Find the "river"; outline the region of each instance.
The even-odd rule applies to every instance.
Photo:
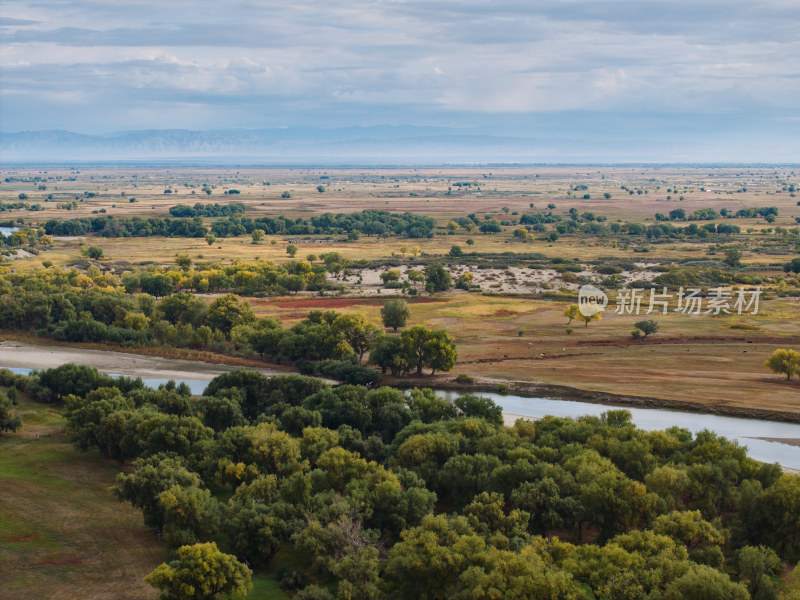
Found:
[[[517,396],[483,392],[479,395],[489,397],[502,407],[507,416],[511,415],[535,419],[550,415],[562,417],[599,416],[604,412],[618,408],[628,410],[635,425],[645,430],[658,430],[677,426],[695,433],[706,429],[748,447],[748,455],[757,460],[769,463],[777,463],[784,467],[800,470],[800,447],[762,438],[800,440],[800,425],[759,419],[750,419],[664,409],[619,407],[581,402]],[[40,364],[39,368],[47,368],[70,362],[95,366],[108,373],[142,377],[145,384],[155,388],[171,379],[178,383],[186,383],[194,394],[202,394],[211,379],[231,367],[196,362],[192,370],[192,361],[168,360],[120,353],[53,347],[40,347],[12,342],[3,342],[0,346],[0,368],[9,368],[16,373],[27,374],[32,370],[19,364]],[[95,354],[101,355],[114,364],[100,364]],[[453,397],[456,392],[437,390],[438,395]],[[34,351],[38,351],[37,360],[26,362]],[[263,374],[272,375],[281,373],[264,369]],[[11,359],[12,352],[16,360]]]
[[[598,416],[607,411],[615,409],[628,410],[632,416],[632,422],[639,428],[650,431],[666,429],[675,425],[695,433],[706,429],[729,439],[734,439],[748,448],[748,455],[757,460],[769,463],[778,462],[781,466],[800,470],[800,447],[758,438],[800,440],[800,424],[796,424],[757,419],[740,418],[674,410],[604,405],[573,401],[525,397],[482,392],[478,395],[490,398],[503,408],[504,413],[536,419],[549,415],[561,417]],[[450,391],[437,391],[441,396],[452,397],[457,394]]]

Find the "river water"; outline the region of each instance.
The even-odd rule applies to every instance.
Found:
[[[666,429],[675,425],[695,433],[706,429],[747,446],[749,456],[757,460],[769,463],[776,462],[785,467],[800,469],[800,447],[777,442],[762,440],[756,438],[780,438],[800,440],[800,424],[787,423],[757,419],[740,418],[674,410],[604,405],[572,401],[524,397],[491,393],[480,393],[481,396],[489,397],[502,407],[504,412],[532,418],[539,418],[549,415],[560,417],[600,416],[604,412],[618,408],[628,410],[632,416],[632,422],[639,428],[650,431]],[[454,392],[438,391],[443,396],[454,398]]]
[[[735,440],[747,447],[749,456],[760,461],[800,470],[800,447],[782,443],[764,440],[757,438],[779,438],[800,440],[800,425],[759,419],[750,419],[672,410],[604,405],[573,401],[526,397],[483,392],[481,396],[489,397],[503,408],[503,412],[535,419],[550,415],[560,417],[600,416],[604,412],[618,408],[628,410],[632,416],[632,422],[639,428],[650,431],[666,429],[675,425],[695,433],[706,429],[729,439]],[[176,378],[175,383],[186,383],[195,395],[201,395],[209,383],[210,379],[184,379]],[[155,388],[166,383],[169,379],[143,378],[145,385]],[[457,392],[436,390],[437,394],[450,398],[457,396]],[[29,374],[32,369],[22,368],[10,368],[16,373]]]

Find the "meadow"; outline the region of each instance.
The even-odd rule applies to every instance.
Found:
[[[221,291],[202,292],[189,285],[190,274],[236,267],[255,270],[273,262],[279,269],[295,269],[300,260],[325,273],[330,288],[277,295],[266,289],[244,296],[256,318],[274,317],[286,328],[302,323],[311,310],[333,310],[342,314],[361,314],[378,326],[384,301],[402,296],[411,308],[407,325],[446,330],[458,349],[458,358],[450,371],[382,380],[388,384],[514,391],[524,394],[666,406],[799,421],[798,383],[766,370],[764,362],[776,348],[800,348],[800,280],[783,265],[798,257],[800,212],[795,167],[509,166],[447,168],[341,169],[103,165],[5,169],[0,187],[0,225],[29,228],[41,243],[9,244],[3,248],[0,278],[9,297],[23,288],[33,295],[44,280],[82,276],[79,292],[127,298],[122,281],[131,273],[171,274],[178,287],[211,304],[224,295]],[[41,404],[20,393],[21,430],[0,436],[0,578],[3,598],[155,598],[142,578],[169,555],[134,507],[116,501],[112,492],[118,466],[95,451],[79,454],[64,432],[67,416],[63,406]],[[349,235],[345,232],[221,237],[105,237],[95,234],[47,237],[40,229],[47,221],[103,217],[169,218],[173,205],[243,203],[246,216],[306,219],[326,213],[409,212],[434,219],[430,235]],[[657,287],[664,276],[706,289],[723,284],[763,290],[758,314],[689,315],[675,312],[636,315],[614,313],[614,301],[621,287],[642,284]],[[240,366],[270,365],[253,352],[223,339],[215,347],[128,343],[123,350],[171,359],[189,358]],[[636,226],[652,228],[679,208],[686,215],[713,208],[714,217],[696,221],[669,218],[670,227],[737,225],[737,233],[656,237],[628,233]],[[600,319],[588,324],[563,316],[584,282],[607,288],[612,301]],[[455,281],[471,272],[472,286],[431,293],[407,274],[441,262]],[[44,344],[57,343],[109,351],[121,349],[119,343],[57,341],[43,331],[8,328],[0,337]],[[248,598],[283,599],[273,567],[259,570]],[[659,331],[642,339],[632,336],[635,322],[656,319]],[[522,215],[555,215],[543,227],[527,226],[519,236]],[[778,214],[745,214],[732,218],[737,212],[774,206]],[[401,271],[394,287],[380,280],[389,268]],[[146,319],[136,334],[144,340],[154,324]],[[571,222],[576,226],[555,237],[558,225]],[[495,232],[480,232],[484,222],[498,223]],[[738,249],[738,260],[726,264],[731,247]],[[203,226],[210,228],[219,218],[202,217]],[[338,255],[335,270],[322,257]],[[222,502],[232,490],[215,490]],[[107,325],[123,323],[124,311]]]
[[[206,242],[203,238],[159,237],[132,238],[58,237],[37,256],[6,262],[15,272],[38,269],[45,259],[57,267],[80,265],[81,252],[89,243],[103,248],[101,264],[150,268],[170,265],[178,254],[187,254],[197,265],[260,261],[288,264],[287,244],[297,245],[297,259],[334,252],[348,260],[372,263],[328,278],[344,286],[345,312],[363,312],[378,323],[380,304],[358,298],[395,296],[400,290],[381,287],[378,275],[392,264],[406,269],[441,259],[447,261],[453,245],[477,257],[492,256],[490,265],[468,256],[448,266],[454,274],[472,271],[481,282],[481,294],[458,291],[437,295],[434,302],[412,304],[411,322],[446,328],[458,341],[459,358],[452,375],[463,373],[493,381],[539,382],[601,392],[743,409],[751,408],[800,414],[796,385],[784,383],[761,366],[774,348],[800,346],[796,279],[782,271],[782,265],[796,256],[800,240],[790,232],[797,227],[796,173],[791,167],[540,167],[345,169],[170,168],[155,166],[146,169],[139,166],[7,171],[0,198],[9,204],[25,193],[27,203],[40,203],[42,212],[7,210],[8,220],[35,223],[103,214],[119,217],[169,216],[169,208],[177,204],[242,202],[248,214],[305,218],[326,212],[348,213],[366,210],[409,211],[434,218],[439,228],[432,237],[417,238],[362,236],[352,241],[341,235],[267,235],[257,244],[247,235]],[[572,260],[584,270],[577,275],[602,283],[601,266],[616,262],[636,264],[626,280],[648,279],[672,265],[721,265],[725,247],[732,245],[741,250],[740,273],[763,281],[764,298],[759,315],[688,316],[680,314],[658,315],[659,333],[645,340],[631,340],[630,332],[636,317],[606,311],[601,322],[568,327],[562,313],[583,281],[555,272],[547,261]],[[525,213],[546,211],[565,216],[570,208],[606,217],[605,223],[632,222],[647,226],[656,223],[655,214],[682,208],[687,214],[704,209],[736,211],[761,206],[776,206],[779,215],[771,222],[759,217],[703,221],[699,224],[736,223],[742,233],[716,241],[687,239],[624,241],[618,236],[562,235],[556,242],[536,233],[524,244],[511,234],[519,226],[503,226],[500,233],[444,229],[452,219],[471,213],[482,219],[514,219]],[[249,298],[257,316],[276,316],[290,323],[301,320],[310,308],[338,307],[308,291],[294,298]],[[514,259],[521,254],[543,256],[543,260]],[[62,207],[72,199],[71,211]]]

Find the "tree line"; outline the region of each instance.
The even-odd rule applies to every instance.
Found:
[[[677,427],[647,433],[633,427],[628,411],[609,411],[601,417],[549,418],[503,426],[500,406],[473,394],[447,400],[426,389],[405,394],[389,387],[330,386],[314,378],[295,376],[267,378],[255,372],[235,371],[214,379],[200,398],[173,384],[152,391],[135,380],[109,380],[92,369],[67,365],[27,377],[0,370],[0,384],[15,386],[37,398],[64,403],[68,418],[67,433],[80,450],[98,449],[104,455],[134,467],[117,476],[117,496],[141,510],[146,524],[157,529],[176,555],[147,578],[173,598],[190,598],[183,586],[212,587],[224,580],[237,583],[214,592],[246,591],[251,571],[279,565],[280,585],[298,598],[429,599],[508,597],[560,599],[625,598],[637,599],[778,598],[781,562],[800,559],[800,478],[751,459],[740,445],[705,431],[695,435]]]

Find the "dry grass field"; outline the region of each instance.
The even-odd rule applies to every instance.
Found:
[[[734,241],[743,251],[742,262],[751,274],[763,277],[766,290],[772,290],[784,276],[780,265],[797,255],[797,239],[776,235],[775,227],[794,228],[800,208],[789,186],[798,179],[792,167],[579,167],[575,166],[388,169],[220,168],[131,167],[6,171],[0,199],[8,204],[25,192],[29,203],[42,202],[43,212],[9,211],[0,217],[31,222],[88,216],[101,209],[112,215],[166,216],[171,205],[201,202],[244,202],[249,215],[311,216],[322,213],[383,209],[393,212],[409,211],[434,217],[439,225],[469,213],[505,218],[550,205],[561,215],[571,208],[606,216],[609,221],[655,222],[654,215],[682,207],[687,213],[702,208],[737,210],[748,207],[777,206],[778,220],[770,224],[761,218],[733,220],[743,231]],[[538,381],[590,390],[742,408],[753,407],[800,414],[799,387],[767,372],[762,363],[775,347],[800,347],[800,308],[797,298],[769,296],[756,317],[658,316],[661,331],[647,340],[635,341],[629,335],[636,317],[606,313],[601,322],[573,324],[570,336],[562,313],[568,301],[544,299],[543,289],[573,293],[577,286],[555,278],[542,287],[524,284],[504,285],[502,271],[491,274],[497,284],[482,288],[507,297],[457,293],[412,303],[412,322],[447,328],[459,344],[459,361],[453,372],[507,380]],[[644,265],[685,260],[719,260],[723,252],[718,244],[681,241],[622,245],[614,238],[564,236],[554,243],[537,235],[531,244],[513,240],[513,226],[490,236],[458,229],[454,235],[437,235],[430,239],[370,238],[347,242],[340,236],[269,236],[258,245],[247,236],[222,239],[209,246],[202,238],[62,238],[38,256],[7,263],[15,270],[40,268],[43,259],[65,267],[80,257],[81,244],[101,245],[107,261],[169,266],[178,253],[188,253],[195,262],[229,264],[235,260],[286,262],[286,244],[299,245],[298,258],[335,251],[352,260],[393,259],[414,267],[414,254],[426,259],[447,254],[453,244],[476,253],[539,253],[548,258],[568,258],[588,263],[625,258]],[[250,299],[257,313],[296,322],[314,306],[364,312],[378,323],[381,299],[368,297],[395,293],[369,283],[359,284],[347,278],[349,300],[309,296]],[[55,207],[79,196],[74,211]],[[476,184],[459,188],[459,181]]]
[[[118,466],[91,454],[84,454],[75,450],[62,433],[65,421],[60,411],[38,404],[28,403],[23,400],[19,411],[24,427],[17,433],[4,435],[0,440],[0,596],[6,600],[41,598],[82,600],[149,599],[158,595],[141,579],[167,557],[164,546],[158,542],[152,530],[143,526],[141,513],[129,505],[118,503],[111,492]]]

